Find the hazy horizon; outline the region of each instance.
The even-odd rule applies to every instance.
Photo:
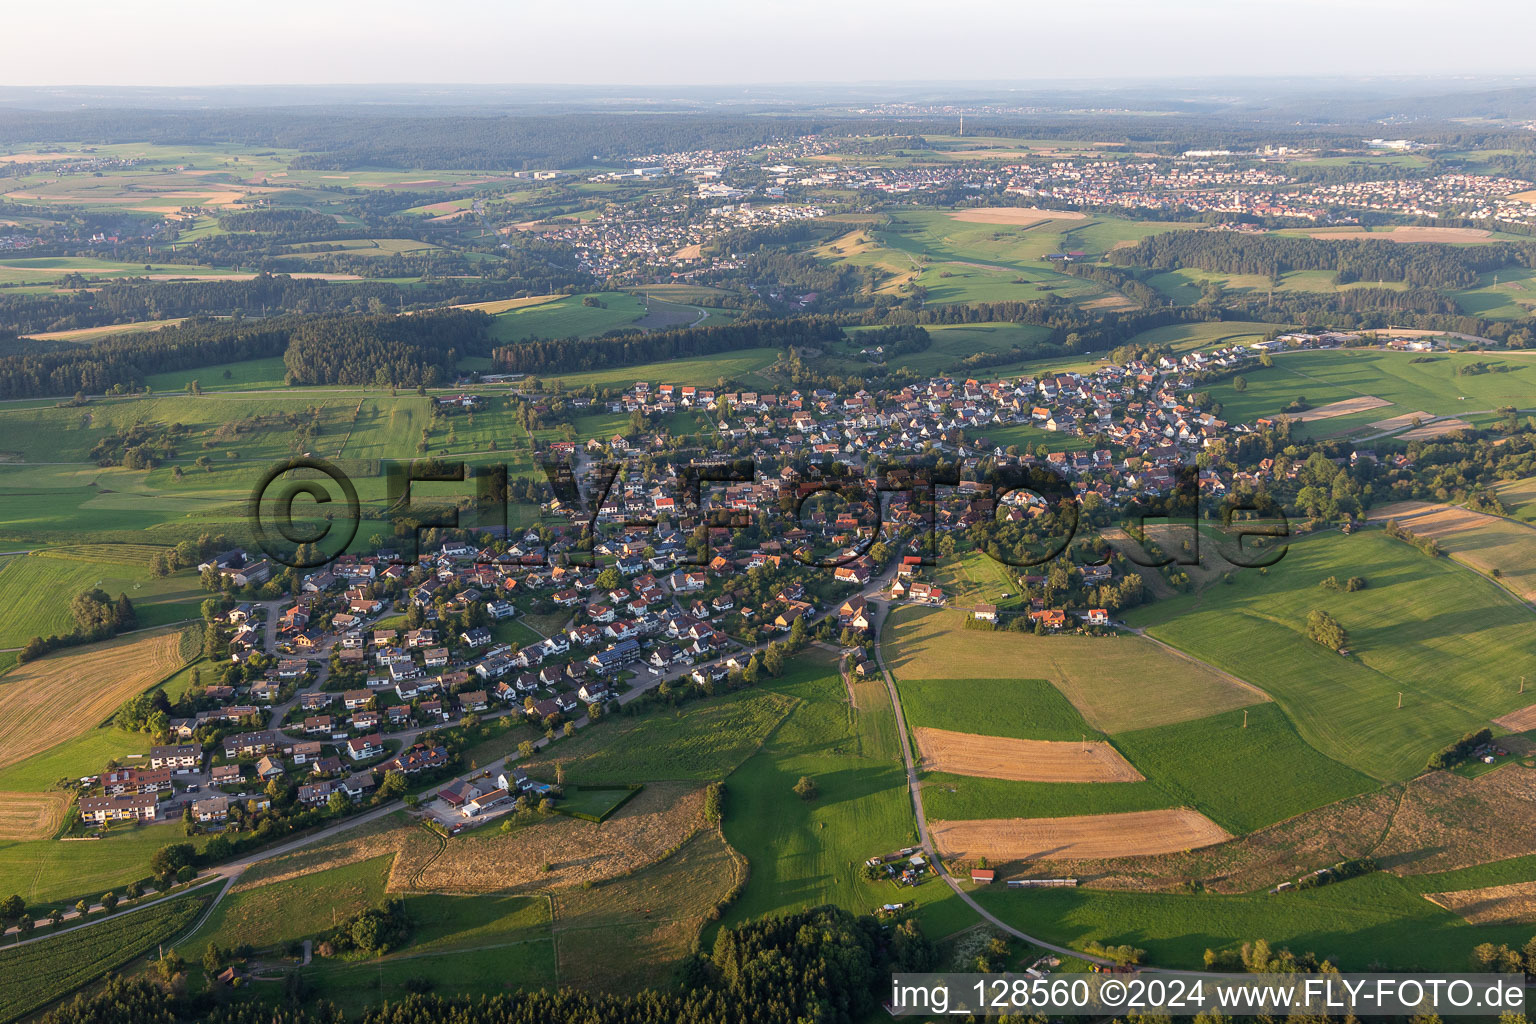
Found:
[[[1122,0],[1089,0],[1067,7],[1042,8],[995,0],[960,0],[941,10],[915,0],[894,0],[855,8],[785,0],[732,9],[685,0],[660,0],[642,7],[605,0],[591,0],[579,8],[514,6],[470,0],[438,15],[397,0],[316,5],[277,0],[254,11],[167,0],[154,7],[76,0],[57,7],[23,7],[7,13],[15,41],[56,39],[61,23],[75,25],[68,47],[15,46],[0,71],[0,85],[16,87],[142,87],[187,88],[365,85],[668,87],[880,84],[884,82],[1021,84],[1222,78],[1522,76],[1536,71],[1520,22],[1536,23],[1526,7],[1501,0],[1466,0],[1449,19],[1443,5],[1421,0],[1293,0],[1235,5],[1208,0],[1172,0],[1154,6]]]

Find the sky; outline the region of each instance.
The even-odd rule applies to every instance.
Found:
[[[1527,0],[1076,0],[751,0],[541,0],[458,0],[443,4],[389,0],[268,0],[254,5],[182,0],[60,0],[11,5],[4,18],[11,44],[0,62],[0,85],[180,86],[385,83],[675,85],[921,81],[1039,81],[1241,75],[1536,74],[1536,7]]]

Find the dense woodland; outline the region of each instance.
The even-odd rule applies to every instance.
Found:
[[[149,374],[283,355],[290,383],[377,383],[410,386],[437,381],[450,372],[457,355],[483,354],[488,347],[489,316],[473,311],[444,310],[403,317],[387,315],[305,317],[292,315],[257,321],[199,319],[151,332],[112,335],[88,345],[0,357],[0,397],[10,398],[129,392],[142,388]]]
[[[538,374],[571,372],[693,357],[760,347],[820,346],[843,339],[843,329],[832,320],[821,316],[779,320],[751,320],[722,326],[689,328],[644,333],[632,332],[587,339],[573,338],[544,341],[531,341],[495,348],[491,355],[499,371]]]
[[[1138,266],[1163,271],[1187,267],[1221,273],[1257,275],[1275,278],[1294,270],[1332,271],[1336,284],[1360,282],[1400,282],[1424,288],[1466,288],[1477,284],[1478,274],[1509,266],[1536,267],[1536,244],[1503,242],[1472,246],[1425,243],[1411,245],[1364,239],[1329,239],[1222,232],[1173,231],[1150,236],[1135,244],[1109,253],[1109,260],[1123,266]]]

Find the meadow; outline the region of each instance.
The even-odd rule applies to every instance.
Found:
[[[1317,807],[1372,789],[1375,780],[1323,756],[1302,740],[1279,707],[1269,702],[1246,710],[1230,711],[1206,718],[1117,734],[1113,743],[1175,804],[1191,805],[1233,833],[1251,831]]]
[[[9,559],[0,570],[0,647],[21,646],[33,637],[73,632],[75,625],[69,610],[70,601],[80,592],[99,587],[114,598],[126,593],[134,605],[140,627],[151,627],[197,617],[204,594],[194,570],[156,579],[144,567],[86,557],[71,557],[69,548]]]
[[[1423,899],[1413,888],[1394,876],[1378,873],[1315,889],[1268,895],[1159,894],[1072,889],[1009,890],[994,886],[977,890],[977,900],[1008,923],[1049,940],[1079,948],[1092,939],[1107,944],[1129,944],[1147,951],[1148,960],[1161,966],[1200,969],[1205,949],[1235,949],[1244,942],[1265,938],[1274,948],[1315,953],[1345,970],[1389,969],[1396,970],[1464,970],[1472,947],[1483,942],[1522,944],[1529,938],[1529,926],[1475,927]]]
[[[977,734],[1040,740],[1077,741],[1089,734],[1097,738],[1101,734],[1085,722],[1080,712],[1049,682],[1037,679],[1003,677],[980,679],[913,679],[901,674],[896,681],[904,715],[910,728],[929,727]]]
[[[589,295],[575,295],[507,310],[496,314],[492,327],[492,337],[501,344],[513,344],[521,340],[596,336],[617,328],[631,325],[647,315],[646,305],[633,295],[621,292],[600,292]],[[593,298],[603,306],[591,306],[584,304],[585,298]]]
[[[1301,396],[1313,407],[1367,395],[1393,403],[1389,406],[1292,427],[1297,435],[1328,436],[1360,430],[1389,417],[1416,412],[1447,415],[1497,409],[1506,405],[1527,406],[1536,387],[1536,360],[1519,353],[1436,353],[1428,356],[1375,350],[1292,351],[1276,355],[1274,367],[1255,367],[1243,373],[1248,387],[1239,393],[1228,380],[1204,388],[1222,407],[1222,417],[1230,422],[1250,422],[1261,416],[1276,416],[1291,402]],[[1462,376],[1457,370],[1476,361],[1509,370]]]
[[[1112,735],[1138,728],[1187,720],[1263,701],[1262,694],[1218,670],[1183,657],[1141,637],[1036,636],[1026,633],[964,630],[960,620],[966,611],[909,607],[896,610],[887,621],[882,642],[886,663],[898,680],[984,679],[1043,676],[1052,682],[1094,728]]]
[[[1495,484],[1494,491],[1509,510],[1512,518],[1522,522],[1536,524],[1536,476]]]
[[[1233,582],[1133,610],[1127,619],[1148,628],[1151,635],[1264,689],[1279,703],[1303,739],[1329,758],[1379,780],[1407,779],[1423,769],[1429,756],[1464,733],[1529,702],[1516,692],[1520,674],[1536,677],[1536,664],[1527,647],[1533,612],[1495,584],[1448,560],[1432,559],[1407,544],[1371,530],[1346,537],[1332,532],[1292,539],[1285,557],[1263,574],[1256,570],[1232,574]],[[1348,631],[1347,658],[1306,638],[1306,616],[1315,608],[1327,609]],[[1363,576],[1368,586],[1355,592],[1324,591],[1318,583],[1328,576]]]
[[[916,831],[891,707],[882,682],[873,679],[854,683],[854,703],[834,664],[818,653],[803,656],[780,677],[763,684],[773,692],[797,699],[793,710],[762,746],[726,779],[724,835],[748,859],[752,872],[741,898],[728,909],[722,923],[728,925],[821,903],[834,903],[861,914],[882,903],[916,899],[926,933],[937,938],[975,920],[942,883],[932,879],[916,889],[895,889],[889,883],[864,881],[859,869],[865,858],[916,843]],[[804,800],[792,790],[801,776],[813,777],[820,791],[814,799]]]
[[[526,763],[529,772],[537,777],[552,777],[555,761],[563,764],[569,782],[579,785],[624,784],[662,780],[714,780],[725,776],[755,750],[796,704],[791,694],[747,688],[713,699],[691,702],[678,709],[660,708],[635,716],[613,716],[611,720],[543,750]]]
[[[197,933],[183,944],[182,954],[190,960],[200,956],[211,942],[225,947],[247,943],[260,949],[279,948],[284,944],[323,933],[345,918],[382,901],[393,855],[385,855],[291,879],[248,888],[237,886],[214,909]]]

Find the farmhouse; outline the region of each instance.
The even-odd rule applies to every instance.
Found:
[[[972,613],[973,618],[980,621],[995,623],[998,617],[998,610],[996,605],[987,603],[979,603],[974,606]]]

